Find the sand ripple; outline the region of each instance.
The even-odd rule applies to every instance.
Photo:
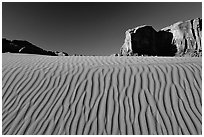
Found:
[[[25,55],[3,54],[2,65],[2,134],[202,134],[202,76],[201,78],[202,63],[201,58],[183,58],[123,57],[51,57],[36,55]]]

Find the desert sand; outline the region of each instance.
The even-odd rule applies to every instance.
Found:
[[[2,57],[2,134],[7,134],[11,135],[16,134],[71,134],[75,135],[88,134],[109,134],[113,135],[124,134],[152,134],[202,134],[202,77],[201,73],[202,67],[202,58],[193,57],[137,57],[91,56],[75,56],[61,57],[21,54],[12,54],[4,53]]]

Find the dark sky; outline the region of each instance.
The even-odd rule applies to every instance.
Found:
[[[140,3],[136,2],[132,3],[101,3],[97,2],[93,3],[88,2],[86,3],[69,3],[71,2],[63,3],[34,3],[30,2],[26,3],[19,2],[17,3],[2,3],[2,37],[12,40],[17,39],[26,40],[46,50],[58,51],[62,51],[66,52],[70,55],[76,54],[91,55],[110,55],[118,52],[124,41],[125,35],[125,31],[130,28],[145,24],[148,25],[152,25],[157,30],[172,24],[178,21],[193,19],[198,17],[202,17],[202,3],[158,3]]]

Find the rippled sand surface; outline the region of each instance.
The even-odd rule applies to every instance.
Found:
[[[2,134],[65,134],[81,135],[82,134],[114,134],[112,135],[122,134],[202,134],[202,77],[201,73],[202,67],[202,58],[158,57],[127,57],[79,56],[57,57],[34,55],[10,54],[2,54]]]

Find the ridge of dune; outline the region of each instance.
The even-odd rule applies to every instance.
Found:
[[[202,78],[201,74],[202,68],[202,58],[194,57],[184,57],[186,58],[172,57],[118,57],[93,56],[79,57],[73,56],[61,57],[34,55],[2,54],[2,134],[6,135],[23,134],[27,134],[31,135],[36,134],[70,134],[74,135],[89,134],[108,135],[129,134],[149,134],[153,135],[162,134],[187,134],[202,135]]]

